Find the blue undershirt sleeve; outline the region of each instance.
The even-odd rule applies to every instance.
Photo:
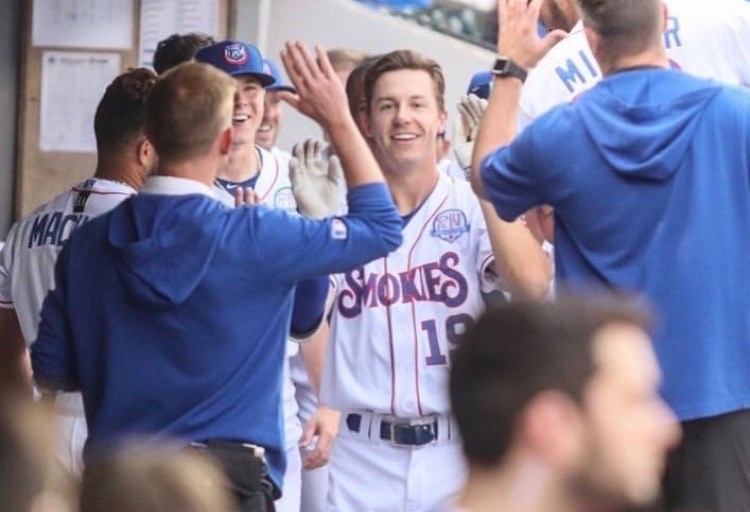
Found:
[[[291,322],[291,330],[294,335],[304,335],[315,331],[323,320],[326,300],[330,286],[328,275],[299,282],[295,291]]]

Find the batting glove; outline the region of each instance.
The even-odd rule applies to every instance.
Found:
[[[458,110],[460,118],[456,123],[453,133],[453,146],[456,159],[465,172],[467,180],[471,179],[472,152],[477,136],[480,121],[487,108],[487,101],[474,95],[463,96],[458,105]]]
[[[295,145],[292,151],[293,158],[290,162],[290,179],[293,193],[300,213],[307,218],[320,219],[335,215],[341,211],[345,196],[346,184],[339,157],[332,155],[329,160],[326,167],[322,155],[325,145],[322,141],[310,137],[304,143]]]

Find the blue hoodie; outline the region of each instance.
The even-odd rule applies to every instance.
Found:
[[[608,77],[571,104],[557,107],[522,132],[513,143],[486,157],[480,169],[487,193],[501,217],[509,221],[536,205],[549,204],[555,208],[556,271],[561,286],[575,289],[604,287],[640,292],[656,306],[660,321],[653,338],[664,376],[663,395],[682,420],[714,416],[750,407],[750,91],[722,86],[675,71],[651,68],[626,71]]]
[[[349,216],[317,222],[263,207],[229,209],[211,197],[198,194],[174,195],[140,194],[79,229],[61,253],[56,268],[56,288],[45,301],[38,339],[31,351],[36,380],[42,387],[82,391],[89,431],[86,455],[129,438],[176,438],[184,442],[226,439],[258,444],[266,449],[271,479],[281,488],[285,464],[280,393],[283,363],[295,282],[316,276],[346,271],[387,254],[401,243],[401,220],[383,183],[354,188],[349,194]]]

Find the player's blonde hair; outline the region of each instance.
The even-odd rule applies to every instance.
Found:
[[[231,125],[231,120],[236,83],[231,76],[211,66],[202,63],[188,62],[172,69],[162,76],[149,95],[146,107],[146,132],[161,161],[183,161],[207,154],[220,132]]]
[[[372,98],[376,82],[384,74],[392,71],[407,70],[418,70],[426,72],[430,77],[434,85],[436,99],[439,111],[445,112],[445,79],[440,65],[434,60],[429,58],[418,52],[411,50],[397,50],[382,55],[368,66],[364,81],[365,85],[365,93],[368,111],[371,107]]]
[[[327,55],[334,70],[338,72],[350,72],[356,68],[370,56],[368,54],[357,50],[341,48],[327,50]]]

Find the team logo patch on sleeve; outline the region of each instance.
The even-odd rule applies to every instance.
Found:
[[[228,45],[224,48],[224,59],[228,64],[236,66],[240,66],[244,64],[248,61],[249,56],[247,51],[244,45],[237,43],[232,44]]]
[[[455,209],[451,209],[442,212],[435,217],[430,235],[450,243],[453,243],[470,230],[470,225],[465,214],[462,210]]]
[[[346,240],[348,237],[348,228],[346,224],[343,220],[337,218],[333,218],[331,225],[331,237],[336,240]]]

